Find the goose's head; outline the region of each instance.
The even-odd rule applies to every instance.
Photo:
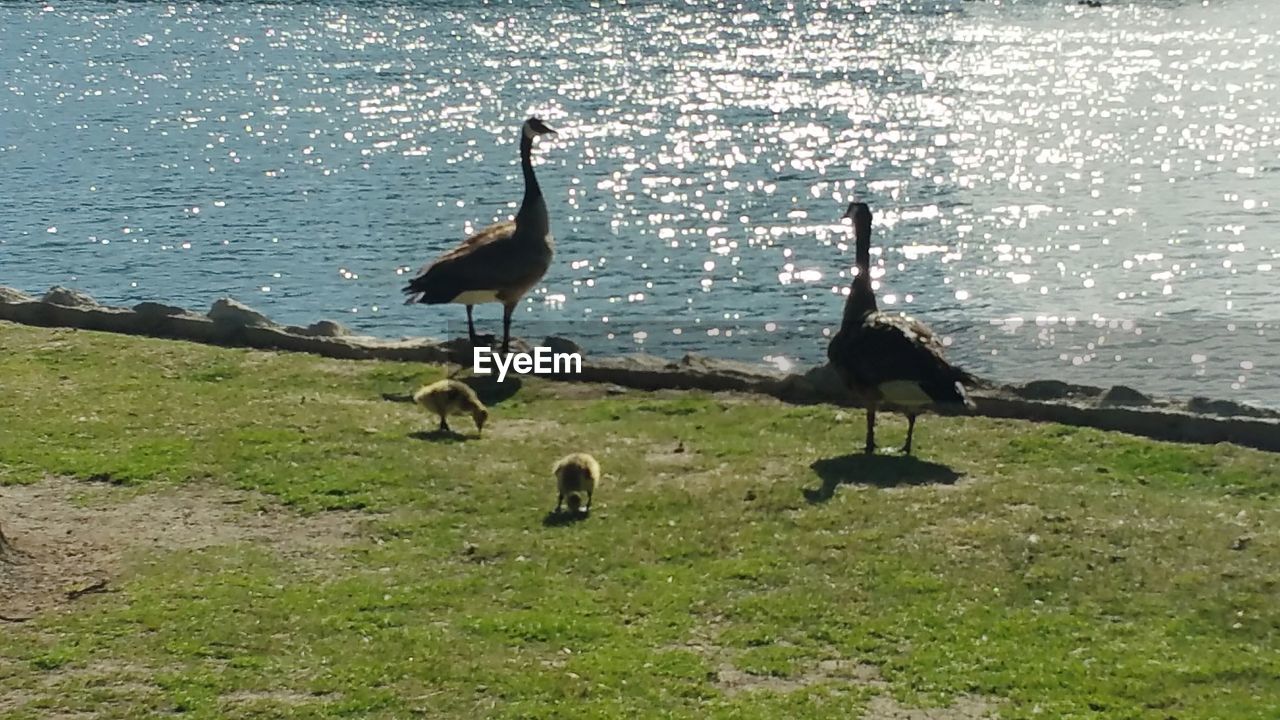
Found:
[[[868,205],[863,202],[855,202],[850,203],[846,211],[841,219],[852,219],[856,226],[861,221],[869,224],[871,217],[871,212]]]
[[[546,125],[539,117],[530,117],[524,122],[522,130],[523,136],[531,140],[539,135],[548,134],[557,134],[555,130]]]

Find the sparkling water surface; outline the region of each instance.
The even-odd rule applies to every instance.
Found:
[[[840,314],[853,260],[850,229],[838,219],[854,197],[873,206],[880,306],[910,312],[948,334],[952,359],[1003,381],[1050,378],[1180,396],[1205,395],[1280,407],[1280,90],[1280,10],[1267,0],[1132,0],[1094,9],[1058,0],[863,2],[729,2],[716,9],[682,3],[368,3],[0,3],[0,283],[39,293],[55,283],[80,288],[109,304],[159,300],[202,310],[227,294],[289,324],[331,318],[381,338],[460,332],[461,307],[402,306],[400,288],[419,266],[485,224],[512,215],[522,193],[517,154],[518,125],[536,112],[561,133],[539,141],[534,153],[558,243],[553,268],[518,311],[514,332],[535,340],[548,333],[570,336],[592,350],[707,354],[794,367],[820,362]],[[481,305],[476,318],[484,331],[500,331],[500,308]]]

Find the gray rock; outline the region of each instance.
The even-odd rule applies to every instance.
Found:
[[[1275,417],[1275,414],[1260,408],[1256,408],[1227,400],[1217,400],[1198,396],[1190,399],[1187,403],[1187,409],[1192,413],[1218,415],[1224,417]]]
[[[1089,386],[1071,384],[1056,380],[1039,380],[1029,382],[1020,387],[1015,386],[1010,389],[1021,397],[1036,400],[1051,400],[1081,397],[1096,397],[1102,392],[1100,388]]]
[[[802,373],[790,374],[777,383],[771,394],[783,401],[800,404],[832,403],[842,405],[861,406],[861,402],[846,386],[836,370],[829,363],[809,369]]]
[[[575,342],[566,338],[555,336],[549,336],[544,339],[544,346],[548,348],[555,353],[573,353],[581,356],[585,354],[582,347]]]
[[[619,366],[624,369],[640,372],[660,372],[674,364],[661,357],[644,353],[629,353],[612,358],[601,360],[611,361],[611,365]]]
[[[328,320],[321,320],[305,327],[297,326],[288,326],[285,330],[292,334],[309,337],[348,337],[353,334],[348,328],[339,323]]]
[[[86,293],[79,291],[58,286],[54,286],[42,297],[42,302],[66,307],[81,308],[93,308],[100,307],[99,303]]]
[[[16,289],[4,286],[0,286],[0,303],[10,304],[13,303],[32,302],[34,298],[26,293]]]
[[[133,311],[140,316],[151,318],[169,317],[183,315],[189,313],[186,309],[181,307],[148,301],[144,301],[133,306]]]
[[[223,298],[216,300],[208,314],[209,318],[222,325],[234,327],[278,327],[275,323],[261,313],[231,298]]]
[[[1128,386],[1116,385],[1108,389],[1099,399],[1098,404],[1103,407],[1118,406],[1146,406],[1151,404],[1151,398],[1143,393]]]
[[[460,337],[450,339],[437,345],[447,353],[450,361],[469,367],[473,364],[474,356],[473,348],[468,338]],[[501,339],[488,334],[479,334],[479,347],[489,347],[496,353],[501,352]],[[509,345],[509,351],[515,353],[530,353],[534,349],[522,339],[517,337],[511,337]]]
[[[779,372],[763,366],[705,356],[689,352],[674,367],[682,371],[715,374],[732,375],[748,381],[774,381],[779,380],[784,376]]]
[[[312,324],[307,327],[309,333],[315,336],[326,337],[344,337],[352,334],[348,328],[338,322],[326,320],[322,320]]]

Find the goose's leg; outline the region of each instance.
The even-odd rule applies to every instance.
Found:
[[[477,337],[474,325],[473,316],[473,305],[469,304],[465,306],[466,310],[470,343],[473,349],[477,346]]]
[[[502,352],[504,356],[508,354],[509,350],[510,330],[512,315],[515,305],[513,304],[504,304],[503,329],[503,337]]]
[[[875,453],[875,444],[874,433],[877,402],[873,400],[868,402],[866,412],[867,424],[865,450],[866,455]]]
[[[908,414],[908,433],[902,451],[905,455],[910,455],[911,453],[913,431],[916,418],[916,414]]]

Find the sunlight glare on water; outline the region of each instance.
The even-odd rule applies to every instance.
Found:
[[[62,283],[114,304],[156,299],[201,309],[229,294],[286,323],[330,317],[375,336],[433,335],[460,330],[460,308],[403,307],[399,289],[420,265],[488,223],[511,216],[519,202],[518,125],[532,111],[561,132],[538,140],[535,160],[557,238],[557,261],[521,309],[515,331],[533,339],[555,332],[608,351],[642,350],[672,357],[691,350],[790,368],[820,362],[851,282],[852,236],[840,217],[850,199],[868,201],[876,215],[874,259],[881,307],[915,313],[948,335],[952,358],[1000,379],[1056,378],[1098,385],[1123,382],[1149,392],[1219,396],[1280,406],[1280,365],[1274,354],[1280,259],[1280,13],[1264,1],[1115,3],[1096,10],[1063,2],[866,1],[859,4],[727,2],[721,10],[651,5],[497,3],[465,9],[438,4],[331,3],[288,7],[265,4],[5,3],[0,12],[0,282],[34,292]],[[476,313],[485,330],[497,329],[500,311],[488,305]]]

